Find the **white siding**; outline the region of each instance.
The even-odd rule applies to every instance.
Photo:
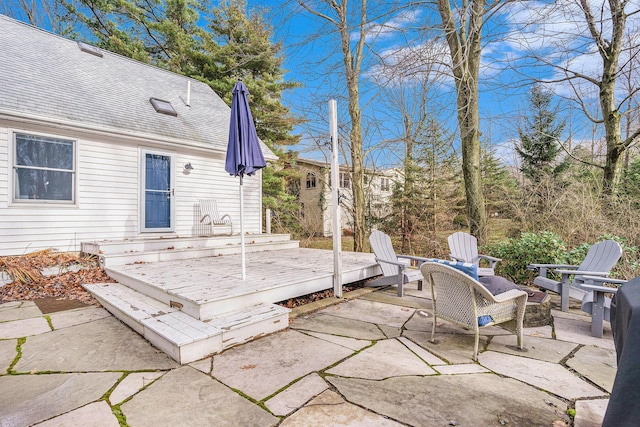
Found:
[[[103,138],[76,137],[63,131],[48,131],[50,135],[77,140],[77,204],[73,206],[66,205],[11,203],[12,190],[8,186],[12,164],[9,155],[11,145],[9,128],[0,126],[0,256],[26,253],[41,249],[50,248],[66,251],[79,251],[81,242],[108,239],[121,239],[153,235],[153,233],[139,233],[139,147],[154,149],[153,145],[146,145]],[[195,225],[194,208],[199,198],[213,198],[217,200],[221,214],[229,213],[234,221],[235,231],[239,231],[240,220],[239,209],[239,178],[229,176],[224,170],[224,154],[196,152],[182,152],[176,148],[176,181],[174,201],[176,205],[175,236],[194,236]],[[257,233],[261,231],[261,174],[244,178],[245,222],[245,232]],[[194,168],[189,174],[182,173],[186,162],[191,162]],[[26,132],[30,131],[26,129],[12,129]],[[160,151],[168,151],[164,146]],[[165,236],[171,233],[160,233]]]

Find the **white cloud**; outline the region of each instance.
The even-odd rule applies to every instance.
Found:
[[[388,21],[381,23],[372,23],[366,28],[365,41],[368,43],[387,40],[391,38],[408,27],[417,23],[423,14],[422,10],[419,9],[403,11],[394,16]],[[351,36],[352,41],[358,40],[360,36],[360,32],[354,32]]]

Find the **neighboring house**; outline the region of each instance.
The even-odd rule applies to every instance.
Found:
[[[77,251],[83,241],[148,237],[177,237],[198,235],[200,231],[197,204],[199,198],[216,198],[220,213],[229,213],[236,224],[239,220],[239,180],[224,171],[230,108],[204,83],[55,35],[0,15],[0,187],[0,255],[21,254],[44,248]],[[244,180],[245,232],[259,233],[262,229],[261,200],[261,177],[259,173]],[[262,145],[266,159],[275,159],[274,154]]]
[[[298,169],[300,175],[300,179],[298,199],[300,203],[301,215],[301,224],[307,233],[313,235],[332,236],[332,200],[330,170],[330,164],[323,162],[305,159],[298,159],[289,166]],[[390,169],[379,171],[367,169],[364,178],[367,216],[380,218],[390,213],[391,205],[391,199],[394,183],[403,181],[401,172],[396,169]],[[353,230],[353,215],[351,175],[351,167],[344,165],[340,165],[339,180],[339,188],[341,212],[341,225],[343,230]]]

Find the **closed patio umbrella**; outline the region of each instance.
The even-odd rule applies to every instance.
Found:
[[[252,176],[258,170],[266,166],[248,102],[249,90],[239,79],[233,90],[228,144],[226,157],[225,170],[233,176],[240,176],[239,190],[240,196],[240,208],[242,275],[244,281],[246,277],[245,257],[244,222],[243,181],[244,175]]]

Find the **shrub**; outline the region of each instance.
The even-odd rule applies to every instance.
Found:
[[[496,265],[496,274],[506,277],[519,284],[531,284],[538,271],[531,271],[526,268],[531,263],[546,264],[560,264],[579,265],[584,259],[589,249],[594,242],[583,243],[567,251],[567,245],[560,236],[551,232],[545,231],[538,233],[521,233],[520,238],[513,238],[494,244],[490,244],[483,247],[484,252],[490,255],[502,258],[501,262]],[[638,247],[630,245],[625,238],[610,234],[604,234],[596,241],[613,240],[621,245],[623,252],[622,257],[612,271],[612,277],[630,279],[640,273],[640,255]]]
[[[538,273],[527,269],[528,265],[533,263],[564,264],[568,262],[567,255],[567,247],[564,241],[555,233],[545,231],[538,233],[521,233],[520,238],[513,238],[497,243],[484,246],[483,250],[488,254],[503,259],[496,266],[496,274],[506,277],[518,284],[530,284]]]

